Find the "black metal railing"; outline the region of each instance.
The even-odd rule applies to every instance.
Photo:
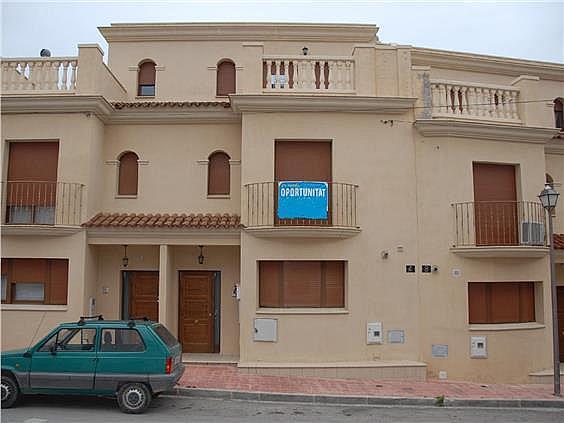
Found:
[[[487,201],[483,202],[465,202],[452,204],[454,215],[454,241],[456,247],[467,246],[514,246],[518,245],[529,246],[546,246],[547,240],[545,218],[545,212],[541,203],[525,201]]]
[[[5,214],[3,221],[6,224],[31,225],[63,225],[76,226],[81,225],[84,185],[79,183],[38,181],[2,181],[2,209]]]
[[[328,214],[327,219],[308,219],[300,218],[282,219],[277,217],[277,201],[278,181],[268,181],[248,184],[244,185],[243,202],[244,209],[243,218],[243,224],[247,227],[290,226],[338,227],[353,228],[358,228],[357,213],[357,197],[358,185],[338,182],[328,182]]]

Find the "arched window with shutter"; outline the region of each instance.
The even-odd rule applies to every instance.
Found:
[[[236,92],[236,73],[235,64],[230,60],[222,60],[217,66],[217,96],[227,96]]]
[[[138,161],[139,157],[133,152],[128,151],[121,154],[119,158],[118,195],[137,195],[138,191]]]
[[[208,159],[208,195],[230,195],[230,157],[224,152],[218,151],[211,154]]]
[[[138,96],[155,96],[156,67],[156,64],[152,61],[148,60],[139,64],[138,75]]]

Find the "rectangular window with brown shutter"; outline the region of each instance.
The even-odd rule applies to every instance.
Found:
[[[468,298],[469,320],[469,324],[494,324],[535,322],[535,287],[534,282],[470,282],[468,285]]]
[[[345,265],[343,261],[259,261],[259,306],[271,308],[344,308],[344,283]]]
[[[2,303],[66,305],[68,292],[68,259],[16,258],[2,258],[1,268],[2,278]]]

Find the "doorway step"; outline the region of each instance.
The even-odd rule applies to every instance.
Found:
[[[547,369],[530,373],[529,374],[529,382],[536,384],[553,384],[553,378],[554,372],[552,368],[549,369]],[[561,379],[564,379],[564,363],[560,363],[560,371]]]
[[[422,381],[426,380],[427,367],[426,363],[416,361],[404,360],[386,361],[378,360],[376,361],[345,362],[305,363],[278,363],[256,362],[239,362],[238,367],[241,372],[250,374],[284,376],[296,376],[353,379],[382,379],[399,380]]]
[[[212,365],[224,365],[237,366],[240,357],[233,355],[225,355],[214,353],[182,353],[182,360],[184,364]]]

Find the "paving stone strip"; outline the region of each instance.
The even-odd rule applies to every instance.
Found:
[[[194,365],[190,364],[175,390],[171,394],[183,396],[206,397],[263,401],[272,401],[337,404],[436,406],[459,407],[516,407],[536,408],[541,407],[564,408],[564,398],[558,399],[552,395],[552,384],[492,384],[431,380],[423,382],[413,381],[321,378],[297,376],[270,376],[246,374],[238,370],[235,366],[223,365]]]

